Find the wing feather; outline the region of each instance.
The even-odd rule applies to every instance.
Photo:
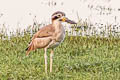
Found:
[[[38,38],[49,37],[53,35],[55,31],[54,26],[53,27],[51,23],[50,25],[44,26],[46,27],[43,27],[37,32],[33,35],[32,40],[36,38]]]

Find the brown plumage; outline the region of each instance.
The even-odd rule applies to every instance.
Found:
[[[32,50],[34,50],[38,48],[43,48],[47,46],[50,42],[51,41],[51,37],[52,37],[55,31],[54,27],[53,27],[51,23],[50,25],[48,25],[44,27],[42,27],[39,31],[34,34],[28,47],[26,50],[27,50],[27,55],[29,55],[29,52]],[[40,45],[40,43],[41,43],[41,44]],[[38,47],[38,45],[39,45],[39,46]]]
[[[29,45],[28,44],[28,48],[26,50],[26,55],[29,55],[30,51],[34,50],[38,48],[44,48],[45,54],[44,52],[45,64],[45,71],[47,74],[47,55],[46,53],[48,48],[51,48],[52,50],[51,49],[50,60],[50,72],[52,72],[52,63],[53,59],[52,61],[53,53],[53,49],[56,47],[64,40],[65,34],[65,30],[61,23],[63,22],[67,22],[73,24],[77,24],[73,21],[72,21],[65,17],[65,13],[59,11],[55,12],[52,16],[52,24],[46,25],[48,26],[43,27],[37,32],[34,34]]]

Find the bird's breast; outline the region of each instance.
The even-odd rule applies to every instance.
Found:
[[[59,30],[59,31],[55,33],[54,37],[53,41],[54,39],[54,43],[49,47],[52,48],[56,47],[64,40],[65,36],[65,30],[62,26],[61,30]]]
[[[64,27],[62,27],[60,28],[62,29],[55,33],[56,35],[55,34],[56,40],[56,42],[62,42],[64,40],[65,36],[65,31]]]

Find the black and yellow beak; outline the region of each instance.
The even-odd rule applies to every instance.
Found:
[[[77,23],[65,17],[64,16],[61,20],[61,21],[66,22],[72,24],[77,24]]]

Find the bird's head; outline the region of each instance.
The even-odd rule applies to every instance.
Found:
[[[71,20],[66,17],[65,18],[65,13],[60,11],[58,11],[52,14],[52,22],[56,21],[57,19],[57,21],[66,22],[71,24],[75,24],[77,23]]]

